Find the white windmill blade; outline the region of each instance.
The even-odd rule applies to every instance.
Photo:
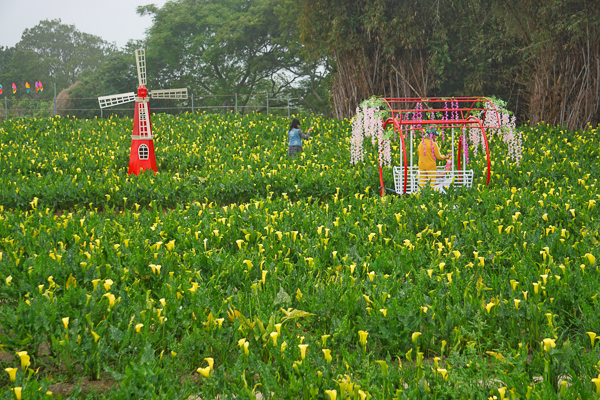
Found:
[[[99,104],[101,109],[114,106],[123,104],[135,101],[135,92],[128,92],[130,93],[125,93],[113,95],[105,96],[98,97]]]
[[[136,63],[137,67],[138,79],[139,86],[146,85],[147,83],[146,69],[145,50],[143,49],[135,50]]]
[[[168,89],[154,90],[149,93],[149,96],[153,99],[187,99],[188,97],[187,88],[181,88],[179,89]]]
[[[149,109],[147,101],[143,101],[135,104],[138,109],[138,135],[141,137],[145,137],[152,138],[152,132],[151,125],[149,117]]]

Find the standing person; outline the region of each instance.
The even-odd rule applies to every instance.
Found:
[[[312,127],[308,130],[306,134],[303,134],[299,127],[300,125],[300,121],[294,118],[290,126],[288,133],[289,145],[288,152],[288,156],[294,156],[298,153],[302,152],[302,139],[309,139]]]
[[[445,156],[441,155],[438,147],[437,140],[439,133],[434,129],[430,129],[426,131],[426,137],[421,142],[418,147],[418,155],[419,159],[418,163],[418,167],[421,177],[419,181],[420,186],[424,186],[427,181],[431,181],[431,185],[434,186],[437,176],[436,159],[443,160],[447,160],[451,157],[451,153]]]

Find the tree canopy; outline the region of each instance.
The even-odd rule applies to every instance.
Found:
[[[14,82],[19,85],[27,81],[33,82],[39,80],[47,83],[55,82],[60,89],[65,88],[75,83],[83,71],[93,71],[99,67],[106,57],[114,53],[116,48],[99,37],[81,32],[73,25],[62,24],[60,19],[44,20],[32,28],[24,31],[21,39],[14,48],[2,49],[0,59],[3,68],[0,77],[5,82]]]
[[[306,100],[312,95],[312,102],[305,104],[317,111],[328,103],[322,86],[324,74],[317,72],[323,60],[313,60],[309,63],[305,62],[297,36],[286,22],[287,10],[281,6],[279,0],[220,0],[214,1],[180,0],[166,3],[161,9],[153,5],[138,8],[140,15],[151,15],[154,19],[146,40],[149,77],[154,86],[176,87],[185,85],[198,95],[230,95],[237,93],[241,96],[239,101],[242,108],[254,93],[268,92],[274,97],[293,92]],[[223,101],[225,105],[234,105],[230,96]]]
[[[542,120],[575,128],[583,127],[592,119],[598,120],[598,111],[600,78],[596,67],[600,61],[600,8],[596,2],[568,0],[525,1],[505,0],[501,2],[466,0],[443,2],[436,0],[409,1],[403,0],[294,0],[293,5],[299,17],[301,38],[315,53],[328,55],[331,59],[333,78],[332,92],[334,113],[339,117],[350,116],[362,100],[371,96],[412,97],[475,95],[496,95],[508,100],[511,108],[518,110],[521,121],[538,122]]]
[[[395,0],[173,0],[160,7],[149,5],[137,8],[139,14],[152,16],[153,23],[143,41],[133,42],[119,50],[96,36],[83,33],[59,20],[46,20],[25,31],[20,42],[14,48],[0,48],[0,80],[7,85],[14,81],[20,87],[27,81],[56,82],[59,90],[69,88],[70,97],[89,97],[132,91],[136,87],[134,49],[146,48],[149,89],[185,87],[196,96],[210,97],[213,105],[233,110],[235,92],[242,112],[249,111],[253,96],[268,92],[270,98],[291,96],[300,99],[305,110],[342,117],[352,116],[358,104],[371,96],[414,97],[478,95],[499,97],[507,101],[522,122],[546,122],[577,128],[600,121],[600,9],[596,1],[562,0],[483,0],[421,1]],[[76,107],[95,108],[91,101]]]

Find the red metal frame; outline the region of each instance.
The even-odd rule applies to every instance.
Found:
[[[445,129],[457,128],[461,129],[468,125],[477,124],[481,130],[486,151],[487,163],[487,185],[489,185],[491,174],[491,166],[488,140],[484,129],[501,129],[501,122],[497,108],[492,101],[484,97],[458,97],[450,98],[434,97],[432,98],[381,98],[387,105],[391,116],[383,122],[384,130],[389,124],[393,124],[394,130],[400,137],[404,163],[404,180],[403,195],[406,191],[408,170],[406,148],[403,133],[421,130],[432,125],[440,125]],[[455,118],[439,119],[424,119],[422,114],[441,112],[451,116],[455,114]],[[381,192],[382,197],[384,193],[383,174],[381,157],[379,155],[379,165]],[[461,165],[462,140],[459,135],[458,169]],[[488,112],[492,112],[491,126],[484,126]],[[454,109],[447,107],[449,102],[453,102],[459,107]],[[475,108],[476,103],[483,103],[486,108]],[[419,110],[416,108],[419,103],[427,108]],[[472,112],[479,113],[480,117],[473,116]],[[421,114],[420,119],[417,114]]]

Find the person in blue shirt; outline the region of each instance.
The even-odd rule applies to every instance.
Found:
[[[288,152],[288,156],[294,156],[298,153],[302,152],[302,139],[309,139],[312,127],[308,130],[306,134],[303,134],[299,127],[300,125],[300,121],[294,118],[290,126],[288,133],[289,145]]]

